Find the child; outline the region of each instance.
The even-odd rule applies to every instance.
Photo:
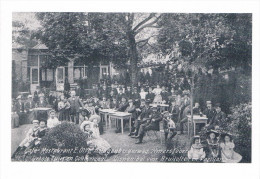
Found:
[[[227,133],[228,134],[224,134],[223,138],[223,142],[220,143],[221,153],[222,162],[227,163],[237,163],[241,161],[242,157],[242,156],[234,151],[235,144],[233,143],[231,135]]]
[[[163,113],[164,117],[164,121],[163,121],[165,136],[165,141],[169,140],[169,141],[178,133],[174,130],[176,130],[176,126],[174,122],[171,118],[171,116],[169,112],[167,111],[166,111]],[[168,139],[168,134],[170,134],[170,136]]]
[[[192,140],[192,144],[190,150],[188,152],[188,158],[193,161],[199,161],[199,162],[203,161],[206,155],[204,151],[203,147],[200,142],[200,137],[198,136],[194,136]]]
[[[42,120],[40,122],[38,131],[37,136],[37,140],[35,141],[35,145],[39,145],[41,141],[42,137],[44,137],[46,133],[47,129],[46,125],[46,121]]]
[[[28,131],[26,136],[24,140],[19,144],[19,146],[14,153],[13,152],[12,158],[15,158],[15,156],[19,151],[23,151],[24,150],[32,144],[37,138],[37,136],[39,128],[39,122],[40,121],[36,120],[31,121],[33,122],[33,127]]]
[[[216,161],[219,157],[219,137],[218,139],[219,134],[218,132],[214,130],[209,130],[211,131],[207,132],[208,136],[207,143],[207,158],[211,159],[212,161],[210,162],[216,162]]]
[[[58,125],[59,123],[60,125],[60,122],[56,116],[55,115],[55,110],[51,110],[49,113],[49,117],[50,116],[48,120],[47,121],[47,126],[48,128],[52,128]]]

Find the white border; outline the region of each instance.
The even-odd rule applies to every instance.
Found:
[[[259,119],[257,114],[259,107],[259,86],[260,65],[259,46],[259,24],[260,20],[259,15],[259,1],[95,1],[8,1],[1,1],[1,39],[1,49],[0,53],[1,57],[0,64],[1,95],[0,100],[1,117],[0,119],[1,125],[0,136],[1,134],[0,178],[6,179],[17,178],[38,179],[45,178],[77,178],[81,177],[88,178],[92,177],[105,178],[187,178],[208,178],[212,179],[217,178],[259,178],[259,148],[260,144],[259,133]],[[253,157],[252,164],[207,164],[155,163],[37,163],[15,162],[10,162],[11,140],[10,112],[11,100],[11,64],[12,54],[11,49],[12,25],[12,12],[35,12],[37,11],[52,11],[59,12],[63,11],[102,12],[155,12],[214,13],[232,13],[253,13],[253,109]]]

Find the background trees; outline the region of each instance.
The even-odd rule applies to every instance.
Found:
[[[43,28],[36,35],[49,49],[55,59],[55,64],[50,64],[53,66],[68,62],[69,59],[74,59],[82,61],[86,64],[90,65],[104,61],[111,61],[115,63],[117,67],[126,67],[126,62],[130,61],[131,81],[133,86],[135,84],[138,71],[137,63],[141,58],[140,50],[149,44],[149,40],[153,37],[153,33],[147,33],[147,29],[152,28],[159,28],[155,25],[161,16],[153,13],[149,14],[129,13],[37,13],[37,17],[41,23]],[[144,32],[146,35],[140,35]],[[146,39],[141,39],[144,36]]]

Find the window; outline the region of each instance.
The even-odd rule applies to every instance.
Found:
[[[39,83],[38,80],[38,69],[36,68],[32,68],[32,73],[31,71],[32,75],[31,74],[32,78],[32,84],[38,84]]]
[[[73,73],[74,79],[75,80],[79,80],[79,79],[87,76],[87,66],[74,66],[74,73],[73,71],[74,75]]]
[[[53,70],[54,69],[47,69],[47,81],[53,81],[54,80],[54,76],[52,75],[54,75]]]
[[[38,55],[29,55],[28,58],[28,66],[38,66]]]
[[[64,68],[57,68],[57,82],[60,83],[64,83]]]

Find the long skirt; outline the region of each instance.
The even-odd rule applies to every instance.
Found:
[[[11,122],[11,126],[12,128],[16,128],[19,127],[19,116],[15,113],[11,115],[11,119],[12,117]]]
[[[62,109],[59,111],[59,118],[58,116],[59,121],[69,121],[70,120],[69,111],[70,110]]]

